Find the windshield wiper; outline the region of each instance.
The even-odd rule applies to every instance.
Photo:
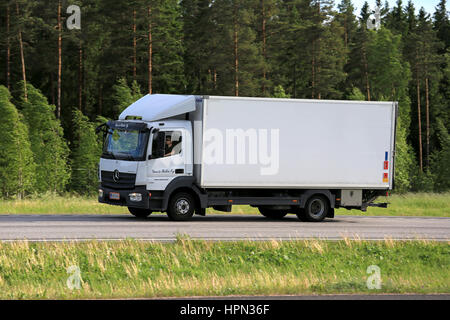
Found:
[[[109,157],[113,159],[117,159],[114,155],[113,153],[109,152],[105,152],[101,155],[104,157],[107,156],[105,157]]]
[[[130,154],[124,153],[117,153],[115,159],[116,159],[120,158],[124,160],[130,160],[134,161],[137,159]]]

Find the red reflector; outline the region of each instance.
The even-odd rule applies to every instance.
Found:
[[[384,161],[384,170],[388,170],[388,161]]]
[[[149,191],[149,198],[151,198],[151,193]]]
[[[386,197],[388,197],[389,196],[389,192],[387,191],[386,193]]]

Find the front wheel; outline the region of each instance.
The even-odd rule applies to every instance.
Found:
[[[138,208],[128,207],[129,212],[133,215],[138,218],[145,218],[149,216],[152,212],[151,210],[147,209]]]
[[[317,195],[312,195],[308,200],[304,209],[300,210],[297,214],[298,218],[302,221],[314,222],[318,222],[323,221],[328,214],[330,207],[327,199],[323,196]]]
[[[168,207],[167,212],[169,219],[176,221],[187,221],[193,216],[195,208],[195,200],[191,194],[184,192],[180,192],[171,197]]]

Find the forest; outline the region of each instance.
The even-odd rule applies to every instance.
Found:
[[[109,119],[116,119],[122,110],[143,95],[157,93],[380,101],[399,101],[396,138],[395,192],[400,193],[412,191],[441,192],[450,190],[450,24],[446,0],[441,0],[432,13],[415,7],[414,1],[390,3],[377,0],[373,3],[380,9],[379,28],[368,28],[376,17],[367,1],[357,13],[351,0],[260,0],[132,0],[128,1],[86,0],[55,1],[3,0],[0,7],[0,131],[3,137],[0,141],[0,198],[23,198],[31,194],[50,192],[61,193],[95,194],[98,183],[97,167],[103,138],[95,133],[95,127]],[[74,4],[80,8],[79,15],[72,9]],[[79,26],[73,29],[73,21],[78,18]]]

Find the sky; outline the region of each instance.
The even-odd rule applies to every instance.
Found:
[[[416,13],[418,13],[421,7],[424,7],[425,11],[432,14],[435,12],[435,8],[441,0],[412,0],[414,5],[416,9]],[[355,15],[359,15],[361,8],[366,0],[351,0],[355,8]],[[367,0],[368,3],[371,9],[375,8],[376,0]],[[391,8],[396,6],[397,0],[388,0],[389,6]],[[402,0],[403,6],[407,6],[408,0]],[[335,0],[336,4],[340,3],[340,0]],[[383,0],[381,2],[384,6],[385,0]],[[447,6],[449,3],[447,1]]]

